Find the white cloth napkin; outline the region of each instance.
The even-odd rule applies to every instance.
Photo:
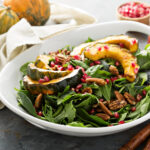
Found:
[[[97,20],[96,19],[90,15],[78,9],[76,9],[60,4],[56,3],[52,3],[50,4],[51,8],[51,15],[45,26],[32,26],[24,19],[21,20],[16,24],[12,27],[11,27],[7,33],[0,35],[0,71],[4,66],[4,65],[15,57],[19,54],[27,49],[28,47],[33,45],[42,43],[45,39],[50,38],[67,30],[71,30],[73,28],[83,24],[89,24],[93,23]],[[0,109],[4,107],[0,101]]]

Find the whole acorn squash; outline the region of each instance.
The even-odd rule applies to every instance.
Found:
[[[80,78],[82,77],[82,73],[83,74],[81,69],[77,69],[75,70],[69,74],[64,77],[63,77],[56,79],[51,80],[48,82],[43,83],[39,83],[38,81],[33,80],[28,76],[24,76],[23,81],[25,89],[30,91],[33,94],[37,94],[41,93],[46,94],[53,94],[59,91],[60,91],[60,92],[64,90],[66,86],[70,85],[70,87],[73,87],[80,83]]]
[[[20,19],[22,18],[26,18],[30,23],[32,25],[38,25],[36,26],[44,25],[49,18],[50,14],[50,6],[48,0],[4,0],[4,5],[6,6],[10,6],[12,10],[16,12],[16,13]]]
[[[19,21],[19,19],[15,12],[10,9],[10,7],[6,7],[0,6],[0,34],[2,34],[8,31],[8,29]]]

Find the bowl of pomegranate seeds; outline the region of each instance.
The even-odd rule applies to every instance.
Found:
[[[146,4],[139,2],[127,2],[129,3],[125,3],[119,6],[119,8],[117,10],[117,15],[119,20],[124,20],[135,21],[143,23],[149,25],[150,15],[150,6],[147,4]]]

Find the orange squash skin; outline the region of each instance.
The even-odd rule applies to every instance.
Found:
[[[6,6],[10,6],[12,10],[16,12],[16,13],[20,19],[22,18],[26,18],[30,23],[32,25],[38,25],[36,26],[44,25],[49,18],[50,14],[50,6],[48,0],[4,0],[4,5]]]

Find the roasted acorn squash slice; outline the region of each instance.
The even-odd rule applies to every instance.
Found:
[[[80,83],[80,79],[82,75],[82,71],[81,69],[77,69],[75,70],[69,74],[67,76],[56,79],[51,80],[48,82],[43,83],[39,83],[38,81],[33,80],[28,76],[24,76],[23,81],[25,89],[30,91],[33,94],[37,94],[41,93],[46,94],[53,94],[59,91],[63,91],[64,90],[66,86],[70,85],[70,87],[73,87]]]
[[[81,44],[73,49],[72,53],[71,54],[72,56],[77,55],[81,55],[83,53],[84,49],[85,49],[89,46],[91,46],[97,43],[101,43],[112,44],[119,44],[121,43],[132,53],[136,52],[138,49],[138,41],[134,38],[130,37],[126,35],[116,35],[118,36],[114,35],[116,36],[111,36],[98,40],[97,40],[93,42],[85,43]]]
[[[51,81],[51,79],[55,79],[66,76],[67,75],[72,72],[68,70],[64,71],[55,71],[50,68],[51,69],[44,69],[38,68],[32,63],[30,63],[27,68],[27,75],[33,80],[39,80],[40,78],[44,78],[44,76],[47,76]]]
[[[96,43],[96,44],[90,47],[86,50],[84,52],[84,56],[89,59],[94,61],[105,58],[112,58],[117,60],[121,63],[123,68],[124,68],[124,74],[127,80],[130,80],[128,81],[133,82],[135,80],[137,71],[139,68],[138,63],[137,65],[136,59],[127,49],[121,48],[117,45],[107,44]],[[99,47],[101,47],[101,50],[99,50]]]

